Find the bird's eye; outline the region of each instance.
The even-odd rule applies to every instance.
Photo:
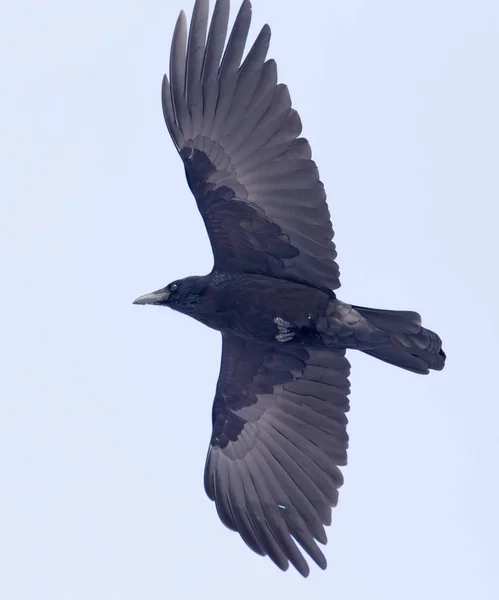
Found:
[[[170,285],[170,291],[175,292],[178,288],[179,287],[178,284],[174,283]]]

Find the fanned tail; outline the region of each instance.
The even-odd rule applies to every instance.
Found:
[[[426,374],[431,370],[442,370],[445,364],[446,356],[442,348],[442,342],[439,336],[431,330],[422,327],[420,315],[416,312],[374,309],[354,306],[362,315],[378,328],[390,334],[390,343],[384,344],[376,348],[362,351],[367,354],[391,364],[420,374]]]

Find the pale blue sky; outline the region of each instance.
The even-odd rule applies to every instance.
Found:
[[[288,84],[328,192],[342,273],[341,298],[361,305],[418,310],[443,339],[448,361],[445,371],[422,378],[351,352],[350,460],[325,551],[330,565],[325,574],[314,567],[307,581],[291,569],[285,574],[247,549],[239,537],[223,527],[203,490],[202,479],[220,351],[219,334],[167,309],[131,306],[132,299],[184,275],[208,272],[212,261],[207,237],[162,118],[159,91],[175,20],[181,7],[190,15],[192,0],[48,2],[20,1],[4,4],[0,26],[1,93],[0,132],[1,365],[0,396],[0,598],[7,600],[88,600],[261,598],[363,600],[498,599],[499,529],[497,348],[499,149],[499,2],[490,1],[400,0],[253,0],[254,32],[268,21],[274,33],[270,54],[278,61],[280,80]]]

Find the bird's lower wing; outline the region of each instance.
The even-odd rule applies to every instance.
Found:
[[[283,570],[287,569],[290,561],[303,576],[309,575],[309,568],[295,540],[321,568],[326,568],[326,560],[316,541],[327,542],[324,526],[331,523],[331,507],[336,505],[343,478],[338,466],[346,465],[348,440],[346,431],[349,387],[349,364],[342,351],[315,349],[289,345],[267,347],[224,334],[221,368],[213,410],[213,431],[205,469],[205,488],[208,495],[215,502],[219,516],[226,526],[238,532],[251,549],[262,555],[267,555]]]

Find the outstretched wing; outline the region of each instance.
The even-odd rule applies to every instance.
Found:
[[[277,83],[276,62],[266,59],[270,38],[270,28],[265,25],[242,63],[251,17],[251,6],[248,0],[243,1],[224,51],[229,15],[229,0],[217,0],[207,37],[209,0],[196,0],[188,37],[185,15],[181,12],[176,25],[172,43],[170,63],[170,81],[164,76],[162,94],[163,110],[167,126],[184,163],[187,178],[210,237],[216,269],[228,271],[254,273],[311,284],[321,288],[335,289],[340,286],[332,228],[324,189],[307,140],[299,137],[302,128],[298,113],[293,109],[287,87]]]
[[[219,516],[226,526],[238,532],[250,548],[261,555],[268,555],[280,569],[286,570],[290,561],[302,575],[307,576],[310,570],[294,539],[322,569],[326,568],[326,560],[316,541],[327,543],[324,526],[331,523],[331,507],[336,505],[343,478],[338,466],[346,465],[348,440],[346,431],[349,387],[349,364],[342,350],[311,349],[285,344],[269,347],[224,334],[221,367],[213,409],[213,431],[205,469],[205,487],[208,497],[215,502]]]

